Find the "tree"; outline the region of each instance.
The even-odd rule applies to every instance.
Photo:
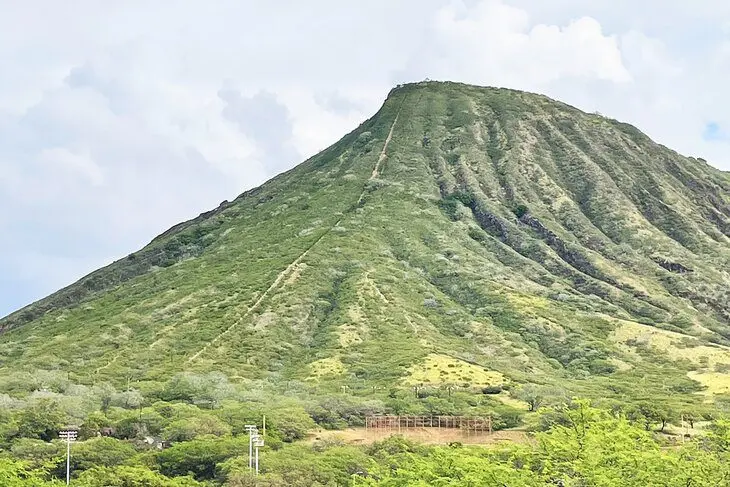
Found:
[[[150,408],[145,408],[140,411],[120,410],[121,414],[117,415],[112,425],[115,437],[122,439],[141,438],[148,435],[156,435],[160,433],[166,421],[160,414]]]
[[[437,397],[429,397],[425,399],[424,398],[423,403],[424,407],[427,413],[431,415],[452,415],[456,413],[456,409],[453,403],[445,399]]]
[[[142,395],[139,391],[132,389],[130,390],[112,394],[110,401],[110,405],[120,407],[127,409],[133,409],[137,408],[142,404],[144,399]]]
[[[280,434],[282,440],[286,442],[291,442],[295,440],[306,438],[307,433],[315,428],[316,424],[303,408],[299,407],[289,407],[272,411],[270,424],[272,429]]]
[[[107,382],[102,382],[96,384],[92,389],[92,394],[97,397],[100,403],[102,412],[106,412],[111,405],[112,397],[115,393],[115,390],[113,386]]]
[[[306,445],[298,444],[273,452],[267,452],[266,460],[262,465],[261,473],[265,476],[267,486],[272,485],[294,487],[327,486],[351,485],[349,481],[352,475],[365,475],[372,464],[372,460],[360,448],[348,446],[331,446],[315,449]],[[221,474],[227,480],[226,485],[255,486],[263,485],[254,481],[249,472],[246,457],[238,457],[223,463],[220,467]]]
[[[725,453],[730,452],[730,420],[726,419],[720,419],[711,424],[706,435],[706,440],[714,452],[715,451]]]
[[[231,427],[218,418],[209,414],[202,414],[199,416],[177,420],[172,422],[162,431],[162,435],[165,440],[172,442],[188,441],[200,436],[212,435],[215,436],[225,436],[231,434]]]
[[[42,399],[35,404],[22,410],[17,414],[16,421],[18,425],[17,434],[18,437],[33,438],[41,439],[47,441],[57,438],[59,430],[64,427],[67,417],[56,402],[48,399]]]
[[[35,468],[51,465],[59,460],[65,452],[60,442],[54,442],[50,443],[39,439],[21,438],[14,441],[11,448],[12,456],[16,459],[26,462],[26,465]]]
[[[73,472],[77,472],[91,469],[97,466],[115,467],[125,463],[135,456],[137,452],[130,444],[114,438],[106,437],[98,437],[74,445],[71,459]],[[59,470],[65,469],[65,457],[59,465]]]
[[[64,485],[60,482],[54,481],[47,481],[43,478],[45,472],[29,469],[25,463],[0,457],[0,485],[4,487],[54,487]]]
[[[660,431],[664,431],[667,424],[671,422],[675,419],[676,415],[674,411],[669,406],[663,405],[657,402],[643,402],[638,405],[637,411],[641,418],[642,416],[646,431],[650,431],[652,424],[659,423],[661,424]]]
[[[538,410],[545,400],[545,390],[542,388],[529,383],[518,388],[515,393],[516,398],[527,403],[529,411],[533,412]]]
[[[233,435],[240,435],[246,433],[245,425],[250,424],[259,424],[263,415],[263,411],[255,408],[249,403],[245,403],[229,401],[224,401],[220,408],[213,411],[216,416],[231,427]]]
[[[695,412],[691,411],[686,411],[681,414],[682,419],[690,424],[690,428],[694,428],[694,425],[697,420],[698,422],[698,417]]]
[[[5,408],[0,404],[0,445],[1,445],[17,434],[17,425],[14,416],[10,410]]]
[[[248,451],[248,438],[207,438],[178,443],[169,448],[158,453],[156,459],[162,474],[169,476],[181,476],[190,473],[198,480],[214,479],[216,471],[216,466],[227,459]]]
[[[214,372],[201,375],[188,372],[184,372],[174,376],[167,384],[161,395],[162,399],[170,401],[175,400],[181,400],[209,408],[214,408],[218,406],[222,400],[230,395],[232,391],[232,387],[224,374]]]
[[[83,440],[96,437],[105,427],[109,427],[111,423],[105,414],[101,411],[95,411],[87,416],[81,426],[79,432],[79,439]]]
[[[74,484],[80,487],[200,487],[201,485],[193,479],[189,477],[182,477],[170,478],[156,472],[154,472],[144,467],[130,466],[111,467],[103,466],[98,466],[84,472],[79,476],[78,481]]]

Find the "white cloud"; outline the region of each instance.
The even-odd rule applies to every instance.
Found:
[[[631,81],[631,75],[623,65],[617,38],[603,34],[600,23],[589,17],[581,17],[563,26],[532,23],[526,11],[495,0],[483,0],[470,7],[461,2],[454,2],[440,9],[436,14],[429,42],[412,58],[409,71],[418,72],[435,79],[451,79],[458,72],[459,80],[536,90],[553,81],[571,77],[606,80],[620,83]]]
[[[47,171],[54,173],[59,169],[64,172],[69,171],[77,174],[88,180],[88,182],[95,186],[99,186],[103,184],[105,179],[101,169],[91,158],[88,154],[88,152],[79,154],[72,152],[65,148],[54,148],[52,149],[43,149],[39,155],[39,160],[45,167],[41,169]]]

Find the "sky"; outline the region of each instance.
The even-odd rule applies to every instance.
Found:
[[[366,2],[272,0],[268,2],[249,0],[65,0],[0,0],[0,317],[142,247],[172,225],[195,216],[297,164],[330,145],[378,110],[393,85],[430,78],[534,91],[636,125],[655,140],[686,155],[702,157],[721,169],[730,170],[730,97],[726,96],[730,69],[730,3],[725,0],[463,0],[373,0]]]

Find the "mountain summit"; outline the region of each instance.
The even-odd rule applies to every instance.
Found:
[[[181,371],[221,371],[233,380],[299,381],[327,388],[407,387],[416,384],[492,387],[534,382],[573,393],[626,400],[682,393],[688,402],[730,391],[730,234],[730,176],[697,158],[685,157],[656,143],[632,126],[534,94],[453,83],[422,82],[395,87],[377,114],[327,149],[289,171],[195,219],[172,227],[145,247],[46,298],[0,320],[0,377],[33,370],[63,370],[81,384],[97,380],[155,382]]]

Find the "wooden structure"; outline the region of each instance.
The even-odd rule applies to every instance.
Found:
[[[467,434],[492,434],[492,423],[491,416],[481,417],[453,416],[427,416],[375,415],[365,417],[365,424],[366,432],[371,429],[375,429],[393,431],[399,431],[406,428],[456,428]]]

